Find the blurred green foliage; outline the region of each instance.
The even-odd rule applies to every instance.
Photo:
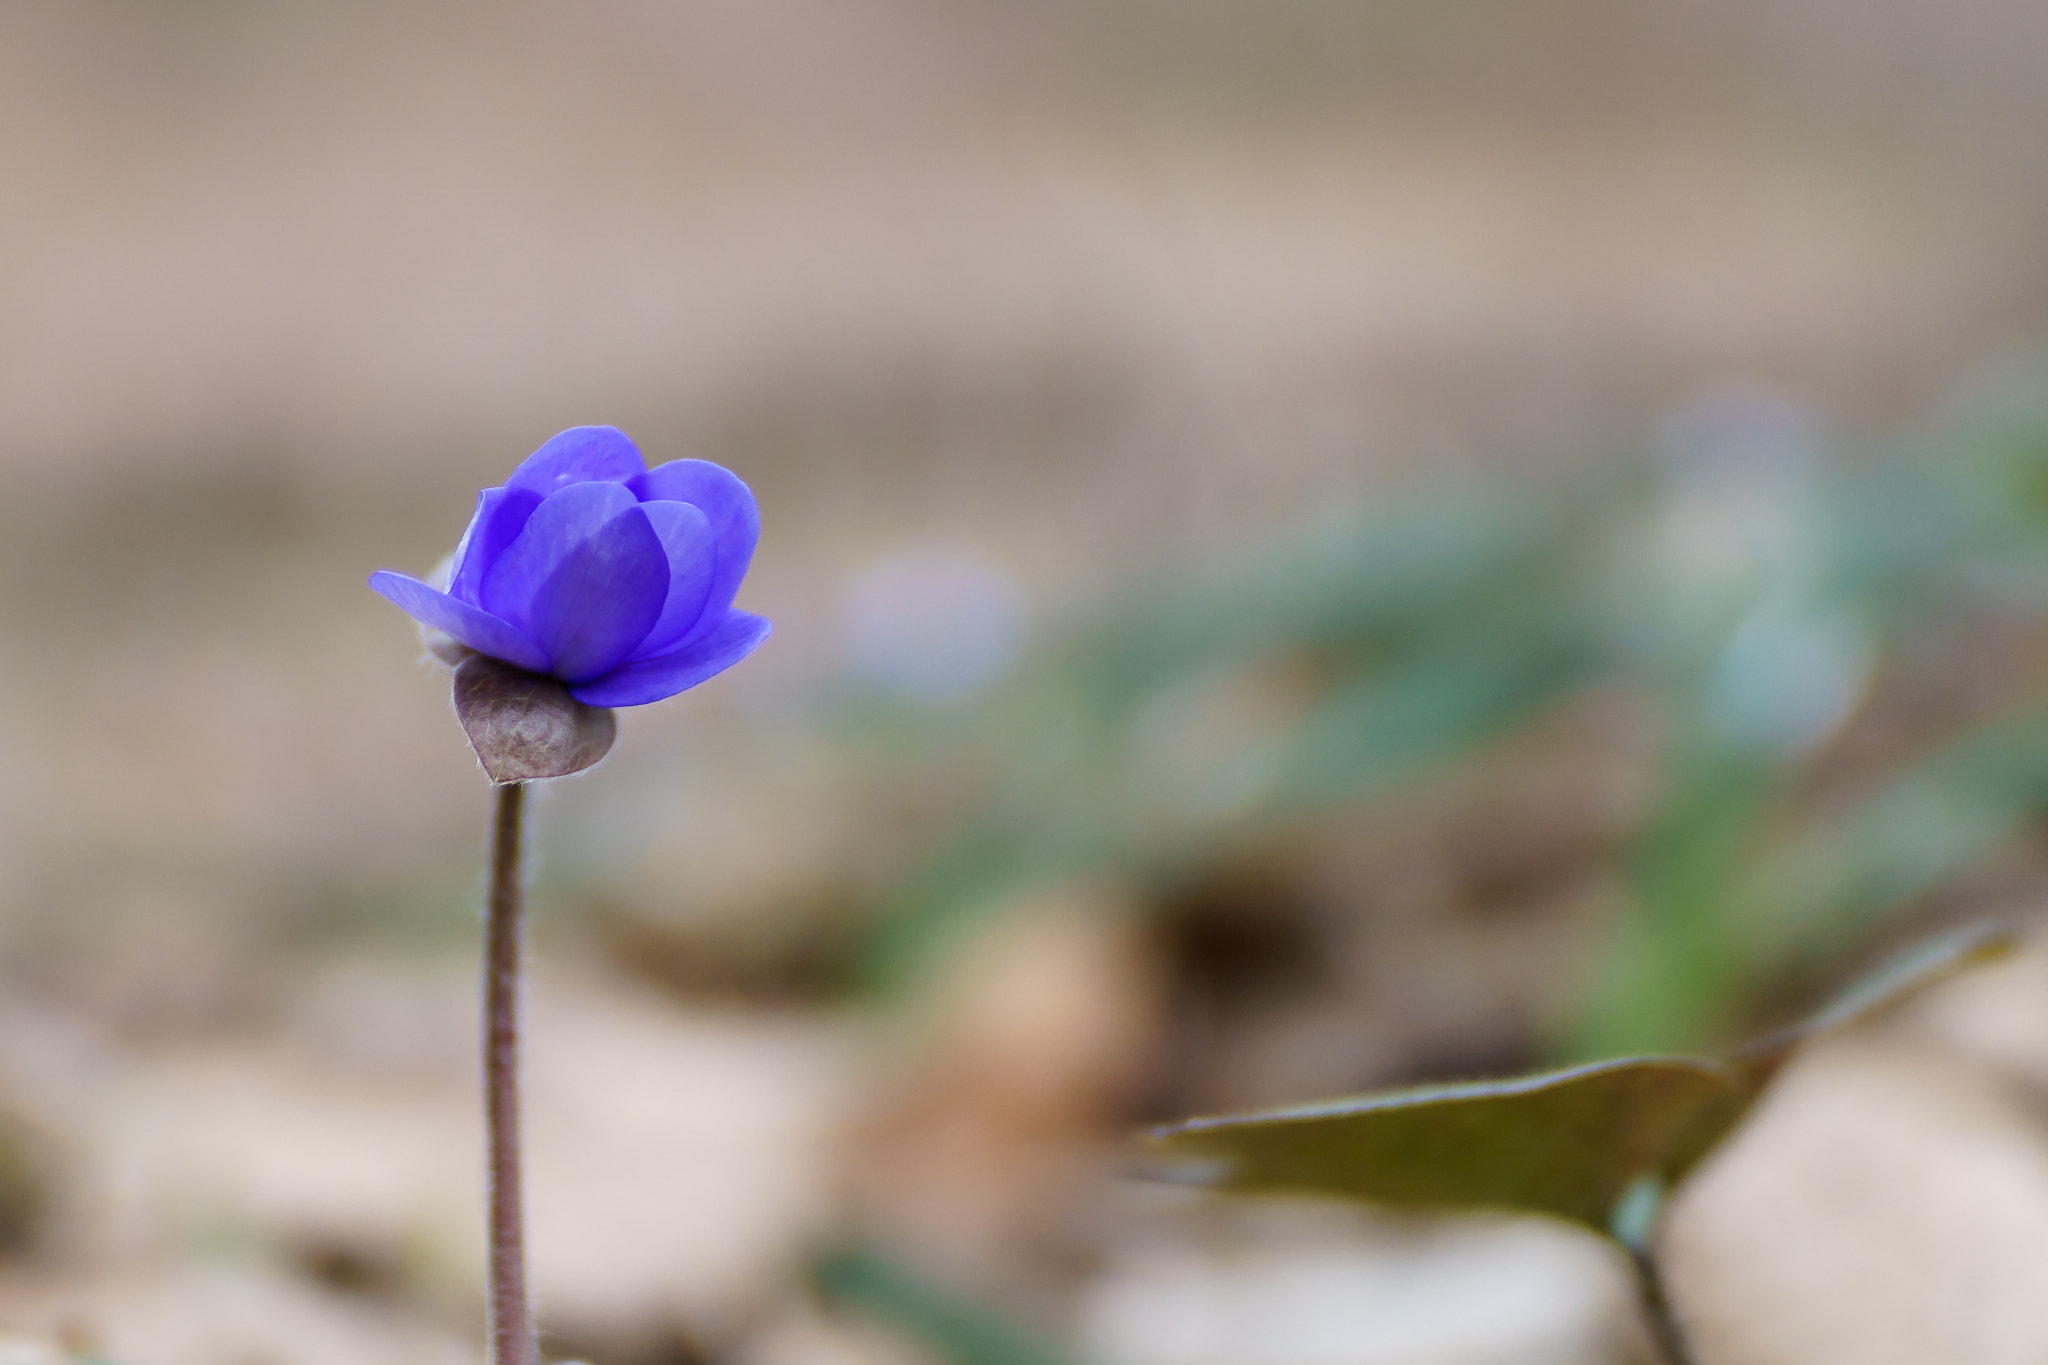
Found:
[[[914,1337],[935,1359],[953,1365],[1082,1365],[1079,1358],[1025,1330],[993,1308],[945,1289],[873,1247],[856,1247],[826,1254],[815,1261],[810,1274],[817,1292],[828,1302],[861,1312]]]
[[[1964,674],[1972,661],[1943,656],[1975,624],[2024,634],[2048,626],[2048,380],[2032,378],[1951,411],[1922,431],[1885,441],[1839,439],[1794,404],[1733,392],[1673,416],[1650,458],[1542,486],[1504,481],[1327,520],[1237,562],[1146,585],[1058,635],[975,705],[919,729],[987,775],[979,803],[885,913],[866,947],[868,978],[886,988],[917,978],[953,940],[1033,886],[1106,868],[1160,878],[1213,864],[1322,809],[1403,794],[1594,690],[1622,692],[1648,708],[1661,758],[1651,809],[1628,833],[1619,865],[1633,903],[1577,1024],[1557,1046],[1573,1057],[1697,1046],[1724,1035],[1762,982],[1845,948],[1877,921],[1982,859],[2048,805],[2048,714],[2024,670],[1974,687],[1992,702],[1912,711],[1883,766],[1838,791],[1822,780],[1851,724],[1907,663],[1930,652]]]

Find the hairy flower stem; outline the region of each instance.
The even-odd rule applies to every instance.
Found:
[[[1665,1289],[1661,1271],[1653,1255],[1646,1250],[1628,1247],[1641,1309],[1664,1365],[1697,1365],[1696,1358],[1676,1317]]]
[[[498,783],[491,851],[486,937],[484,1064],[488,1145],[489,1332],[491,1365],[536,1365],[525,1274],[518,1071],[521,904],[521,842],[525,783]]]

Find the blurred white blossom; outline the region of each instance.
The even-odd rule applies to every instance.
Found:
[[[931,544],[904,548],[861,572],[840,595],[838,617],[848,668],[865,683],[886,694],[930,705],[959,700],[1000,678],[1015,661],[1024,643],[1026,616],[1022,594],[1013,577],[983,556],[959,546]]]

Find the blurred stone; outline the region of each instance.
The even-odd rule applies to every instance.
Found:
[[[605,1359],[735,1332],[829,1215],[830,1143],[850,1072],[843,1047],[805,1019],[692,1015],[605,977],[540,979],[530,992],[525,1079],[531,1272],[546,1324],[562,1345]],[[90,1188],[80,1197],[81,1257],[94,1264],[176,1262],[192,1230],[276,1253],[319,1290],[466,1323],[482,1303],[481,1103],[472,1066],[451,1063],[474,1056],[476,981],[470,972],[412,979],[423,998],[395,1010],[416,1025],[426,1066],[379,1043],[357,1051],[336,1046],[337,999],[393,1000],[404,976],[373,991],[309,990],[313,1019],[267,1044],[188,1045],[136,1061],[102,1102],[92,1134]]]
[[[328,1067],[289,1044],[218,1043],[169,1049],[134,1061],[105,1096],[91,1137],[92,1165],[77,1221],[84,1254],[101,1263],[174,1259],[189,1229],[202,1228],[274,1249],[308,1269],[355,1267],[341,1279],[387,1281],[417,1300],[463,1301],[478,1275],[473,1265],[481,1257],[480,1122],[467,1085],[351,1074]]]
[[[107,1280],[95,1286],[77,1311],[90,1323],[97,1353],[116,1365],[234,1365],[267,1362],[295,1365],[479,1365],[481,1331],[466,1325],[440,1324],[381,1302],[336,1294],[259,1264],[193,1265]]]
[[[857,1131],[853,1183],[864,1214],[911,1245],[948,1260],[955,1270],[989,1270],[1063,1236],[1062,1228],[1093,1195],[1130,1120],[1139,1085],[1163,1035],[1161,986],[1118,892],[1098,884],[1056,888],[1015,906],[958,955],[926,1009],[923,1033],[932,1041]]]
[[[2036,936],[2035,942],[2007,960],[1980,968],[1933,996],[1911,1014],[1914,1033],[2040,1093],[2048,1096],[2048,953]]]
[[[0,1338],[0,1365],[69,1365],[67,1358],[54,1347],[28,1340],[11,1338]]]
[[[1627,1322],[1615,1258],[1596,1238],[1544,1222],[1455,1221],[1437,1225],[1394,1224],[1341,1207],[1266,1204],[1258,1209],[1227,1213],[1207,1235],[1151,1241],[1118,1255],[1085,1294],[1081,1321],[1086,1345],[1095,1357],[1130,1365],[1587,1365],[1621,1358]]]
[[[557,1338],[600,1360],[629,1358],[623,1346],[639,1341],[719,1343],[740,1331],[761,1301],[772,1298],[833,1213],[833,1142],[859,1073],[844,1036],[825,1021],[798,1016],[692,1013],[610,982],[543,984],[531,997],[526,1087],[530,1264],[545,1323]]]
[[[2041,1292],[2041,1267],[2048,1262],[2048,1157],[2037,1119],[1983,1071],[1959,1064],[1955,1053],[1884,1031],[1823,1044],[1792,1067],[1734,1141],[1682,1188],[1671,1216],[1666,1254],[1675,1301],[1712,1365],[1926,1365],[2027,1365],[2048,1358],[2048,1297]]]

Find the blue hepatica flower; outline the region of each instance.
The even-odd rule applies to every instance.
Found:
[[[682,459],[648,470],[632,441],[614,427],[588,426],[561,432],[526,459],[501,486],[480,492],[476,512],[452,558],[445,589],[391,570],[374,573],[368,584],[427,627],[482,655],[561,681],[578,701],[597,707],[632,706],[658,701],[701,683],[743,659],[768,636],[769,621],[731,608],[758,539],[759,517],[753,494],[734,474],[710,462]]]

